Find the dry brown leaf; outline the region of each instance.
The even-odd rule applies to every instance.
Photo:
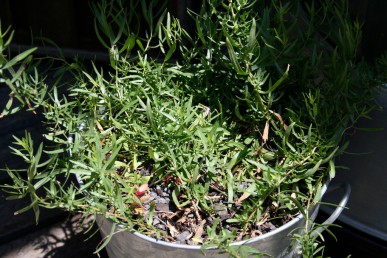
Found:
[[[264,130],[262,137],[262,145],[264,145],[267,141],[269,138],[269,121],[266,121],[265,127]]]
[[[191,239],[195,244],[202,243],[203,241],[202,240],[194,237]]]
[[[270,207],[271,210],[276,210],[279,206],[279,204],[277,202],[273,201]]]
[[[170,235],[173,237],[175,237],[176,234],[179,234],[179,232],[174,226],[169,223],[169,221],[167,221],[167,226],[169,230]]]
[[[183,216],[176,221],[176,223],[184,223],[187,219],[187,218],[185,215]]]
[[[281,115],[271,110],[269,110],[270,112],[271,113],[275,115],[279,120],[281,124],[282,126],[283,124],[284,129],[287,130],[288,126],[285,124],[283,119]]]
[[[243,200],[247,199],[250,195],[250,193],[243,193],[241,197],[239,197],[237,201],[234,203],[239,206],[240,206]]]
[[[29,101],[30,100],[26,100],[26,103],[29,109],[32,109],[32,107]],[[37,114],[35,110],[31,111],[34,112],[32,113],[36,115]]]
[[[206,220],[202,220],[198,226],[197,226],[195,230],[195,234],[193,238],[192,237],[192,241],[194,241],[196,243],[201,242],[199,243],[203,242],[201,240],[202,235],[204,231],[204,225],[206,222]]]
[[[238,165],[236,165],[232,171],[233,175],[234,174],[239,170],[242,168]]]
[[[141,207],[137,208],[135,208],[134,211],[135,214],[144,214],[144,209]]]
[[[218,196],[214,195],[216,196],[207,196],[204,198],[214,200],[221,199],[222,197],[223,196]]]
[[[199,207],[198,209],[197,203],[196,203],[192,201],[192,205],[194,208],[195,214],[198,221],[201,221],[202,220],[199,212]]]
[[[251,233],[251,238],[253,238],[253,237],[262,235],[262,232],[259,230],[253,230]]]
[[[166,242],[176,242],[176,239],[173,237],[169,236],[165,236],[164,239]]]
[[[210,188],[219,192],[220,193],[221,193],[225,195],[227,195],[225,192],[213,185],[210,185]]]
[[[259,222],[256,223],[256,226],[258,226],[262,225],[267,221],[269,217],[269,213],[265,213],[264,215]]]
[[[244,232],[240,232],[237,234],[236,241],[240,241],[244,239],[242,238],[246,235],[245,234]]]
[[[184,210],[184,214],[175,222],[178,223],[182,223],[186,222],[187,218],[187,215],[192,212],[192,209],[191,208],[187,208]]]
[[[95,121],[96,123],[96,125],[100,132],[103,133],[104,131],[104,130],[101,124],[97,121]]]
[[[141,203],[144,203],[149,200],[151,196],[148,194],[145,195],[140,198]]]
[[[164,212],[163,212],[162,216],[168,219],[171,219],[179,214],[179,212],[170,213]]]

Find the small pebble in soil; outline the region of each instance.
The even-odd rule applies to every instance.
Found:
[[[166,228],[164,224],[159,224],[155,226],[157,227],[157,228],[161,230],[166,230]]]
[[[170,212],[169,205],[168,203],[157,203],[155,208],[156,208],[157,211],[168,212]]]
[[[219,217],[220,215],[221,220],[225,220],[231,217],[230,216],[230,215],[228,211],[226,206],[221,204],[215,204],[214,207],[215,212]]]
[[[188,231],[184,231],[180,233],[181,234],[176,235],[176,240],[180,242],[184,242],[191,233]]]
[[[166,204],[170,202],[164,198],[158,198],[156,201],[156,203],[162,204]]]
[[[169,193],[163,192],[162,196],[165,197],[169,197]]]
[[[153,223],[151,223],[155,226],[159,224],[160,222],[156,217],[154,220],[153,218]]]
[[[162,196],[163,192],[160,186],[158,184],[156,187],[156,191],[157,195]]]
[[[270,222],[269,221],[266,225],[266,227],[270,229],[270,230],[274,230],[277,228]]]

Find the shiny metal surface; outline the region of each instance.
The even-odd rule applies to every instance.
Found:
[[[355,126],[358,128],[385,128],[381,131],[372,132],[361,130],[356,130],[348,139],[350,143],[347,153],[340,158],[336,160],[336,164],[348,167],[350,170],[337,170],[335,181],[349,182],[353,190],[348,204],[348,208],[342,213],[338,219],[344,226],[348,225],[357,229],[367,234],[378,238],[387,242],[387,171],[386,167],[387,155],[387,90],[382,90],[378,98],[381,109],[374,111],[371,115],[372,119],[363,119]],[[339,199],[335,194],[325,194],[324,202],[335,202]],[[322,210],[327,213],[331,212],[331,207],[322,206]]]
[[[387,241],[387,171],[386,167],[387,155],[387,89],[380,91],[378,98],[381,109],[373,111],[370,115],[373,119],[363,119],[355,126],[358,128],[385,128],[380,131],[372,131],[356,130],[353,134],[348,137],[350,144],[347,150],[347,154],[336,160],[337,165],[348,167],[350,170],[337,170],[335,181],[338,182],[344,181],[350,183],[353,190],[348,204],[348,208],[342,213],[338,219],[343,226],[348,225],[377,238]],[[327,193],[322,201],[330,203],[335,203],[338,199],[338,195]],[[326,206],[320,207],[325,213],[330,213],[333,208]]]
[[[172,257],[179,258],[187,257],[192,258],[200,258],[207,257],[214,258],[227,257],[227,254],[221,253],[216,249],[208,249],[204,251],[205,256],[199,246],[192,246],[170,243],[145,236],[136,232],[122,231],[118,225],[109,243],[106,248],[110,258],[168,258]],[[233,245],[247,245],[266,253],[270,254],[274,257],[299,257],[299,251],[297,246],[291,246],[291,240],[290,235],[301,228],[305,225],[305,219],[301,214],[294,219],[286,224],[270,232],[246,241],[235,242]],[[103,238],[108,237],[112,227],[112,222],[98,215],[97,222],[100,227]],[[346,204],[350,191],[346,188],[344,196],[341,201],[340,205],[332,215],[325,223],[332,223],[340,214]],[[318,204],[312,211],[310,220],[314,220],[319,210]],[[327,183],[322,191],[325,192],[327,188]]]

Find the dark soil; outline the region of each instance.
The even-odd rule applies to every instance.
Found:
[[[165,233],[161,235],[161,240],[178,244],[197,245],[208,240],[207,230],[207,226],[212,227],[217,219],[218,221],[217,230],[225,229],[238,232],[235,241],[239,241],[261,235],[269,232],[283,225],[293,219],[298,214],[279,217],[274,210],[268,209],[260,221],[248,226],[245,231],[239,223],[228,223],[227,219],[232,218],[238,209],[237,205],[228,205],[226,201],[226,196],[222,194],[222,190],[212,187],[212,191],[208,193],[208,197],[212,199],[213,203],[213,212],[205,212],[193,201],[184,208],[178,209],[173,202],[171,195],[171,191],[168,187],[164,187],[160,185],[151,186],[140,198],[143,203],[145,221],[148,220],[151,208],[154,204],[153,222],[152,223],[154,227]]]

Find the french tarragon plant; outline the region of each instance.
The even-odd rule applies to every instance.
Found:
[[[372,109],[376,84],[357,61],[357,47],[361,38],[361,24],[350,19],[346,1],[303,1],[203,0],[199,8],[188,10],[190,27],[181,26],[180,21],[167,11],[167,1],[101,0],[92,3],[97,37],[109,53],[110,65],[103,68],[93,64],[91,71],[77,62],[65,62],[63,71],[71,71],[76,80],[68,85],[66,93],[60,93],[54,84],[48,88],[24,68],[34,48],[8,60],[4,52],[9,43],[1,32],[0,81],[10,87],[13,92],[2,116],[13,111],[12,96],[18,97],[21,106],[36,107],[45,117],[47,143],[33,151],[33,141],[28,134],[22,139],[16,138],[12,151],[26,161],[28,168],[22,171],[7,170],[14,184],[2,186],[13,198],[30,197],[31,205],[22,210],[33,208],[38,216],[39,207],[64,209],[89,215],[99,214],[136,231],[168,241],[189,225],[192,229],[188,244],[202,244],[226,248],[231,255],[239,256],[225,244],[231,241],[246,239],[262,233],[265,223],[277,227],[318,202],[325,182],[335,174],[333,158],[341,152],[340,145],[346,130]],[[161,190],[169,196],[171,209],[163,213],[149,194]],[[155,220],[161,220],[168,226],[163,230],[157,227]],[[24,78],[34,84],[19,82]]]

